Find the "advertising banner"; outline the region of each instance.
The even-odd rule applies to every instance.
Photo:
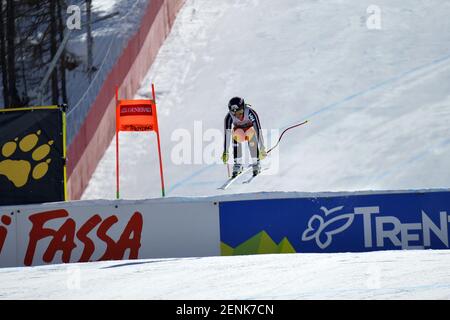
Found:
[[[0,266],[28,266],[59,263],[156,258],[170,258],[220,255],[219,237],[219,215],[217,203],[207,201],[201,202],[103,201],[77,203],[58,203],[38,206],[6,207],[0,208],[1,221],[0,228],[0,249],[4,243],[0,253]],[[13,214],[15,222],[2,217],[9,217]]]
[[[376,194],[313,198],[300,198],[220,202],[221,255],[231,255],[265,253],[284,253],[359,252],[380,250],[409,249],[449,249],[450,192],[421,192]]]
[[[65,117],[63,109],[57,106],[42,107],[15,109],[0,109],[0,205],[13,205],[61,201],[65,201],[65,125],[64,121]]]

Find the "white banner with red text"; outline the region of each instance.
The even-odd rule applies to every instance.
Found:
[[[219,205],[213,201],[181,201],[169,200],[115,201],[83,201],[14,207],[0,207],[0,267],[31,266],[49,264],[112,260],[214,256],[220,255]]]

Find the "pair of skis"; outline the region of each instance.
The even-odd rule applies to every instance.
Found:
[[[230,186],[239,178],[244,174],[252,170],[252,165],[247,166],[244,170],[234,177],[229,178],[222,186],[217,189],[224,190],[225,190]],[[247,184],[254,180],[257,176],[259,176],[262,171],[266,170],[266,168],[263,168],[257,175],[253,175],[249,178],[246,180],[245,180],[241,183],[246,184]]]

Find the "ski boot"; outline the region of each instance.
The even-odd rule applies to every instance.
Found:
[[[238,175],[243,171],[243,167],[242,164],[235,163],[233,167],[232,178],[234,178]]]
[[[258,160],[256,163],[252,165],[253,169],[253,176],[257,176],[261,171],[261,168],[260,163]]]

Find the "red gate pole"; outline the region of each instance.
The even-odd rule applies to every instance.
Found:
[[[120,110],[119,105],[118,90],[118,86],[116,86],[116,199],[120,199],[120,187],[119,182],[120,184],[119,175],[119,128]]]
[[[152,82],[152,93],[154,105],[154,109],[156,128],[157,140],[160,169],[161,185],[162,193],[162,197],[165,197],[165,188],[164,183],[163,168],[161,150],[160,143],[160,139],[158,122],[157,113],[156,100],[154,84]]]

